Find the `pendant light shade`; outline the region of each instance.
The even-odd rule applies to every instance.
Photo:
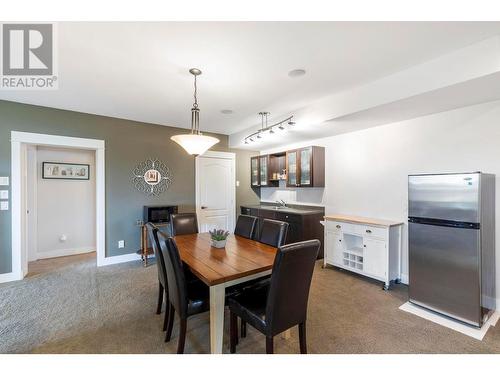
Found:
[[[220,141],[214,137],[201,135],[197,134],[182,134],[180,135],[176,135],[171,137],[171,139],[185,149],[188,154],[193,155],[201,155],[214,145]]]
[[[197,76],[202,74],[201,69],[193,68],[188,71],[194,76],[194,102],[191,111],[192,115],[191,120],[191,133],[172,136],[171,139],[185,149],[188,154],[193,155],[201,155],[214,145],[219,142],[219,139],[209,136],[203,136],[199,129],[199,109],[197,99]]]

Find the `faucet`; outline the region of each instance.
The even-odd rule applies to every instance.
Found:
[[[281,200],[277,200],[276,202],[278,205],[279,206],[282,208],[286,208],[286,203],[282,198]]]

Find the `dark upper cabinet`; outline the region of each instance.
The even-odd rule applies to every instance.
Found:
[[[315,146],[311,146],[299,149],[286,151],[287,179],[287,187],[325,187],[325,153],[323,147]]]
[[[268,186],[269,186],[269,156],[267,155],[261,155],[259,158],[259,182],[261,187]]]
[[[260,169],[259,156],[254,156],[256,157],[251,157],[251,186],[254,187],[259,187],[260,185]]]

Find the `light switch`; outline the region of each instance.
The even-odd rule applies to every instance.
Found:
[[[9,177],[0,177],[0,185],[4,186],[8,186],[9,184]]]
[[[0,210],[9,210],[9,202],[7,201],[1,201],[0,204]]]
[[[0,199],[9,199],[9,191],[7,190],[0,190]]]

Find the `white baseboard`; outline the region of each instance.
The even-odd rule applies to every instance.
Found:
[[[140,255],[139,255],[135,253],[130,253],[132,254],[126,254],[117,256],[105,257],[102,259],[98,258],[97,265],[98,267],[127,262],[139,260],[141,259]]]
[[[13,281],[20,280],[18,276],[13,272],[8,273],[0,274],[0,283],[4,283]]]
[[[96,251],[94,246],[90,248],[84,247],[86,248],[61,249],[44,252],[37,252],[36,256],[38,261],[38,259],[44,259],[57,257],[74,255],[92,252]]]
[[[408,285],[409,281],[409,278],[407,274],[401,274],[401,283],[407,285]]]

